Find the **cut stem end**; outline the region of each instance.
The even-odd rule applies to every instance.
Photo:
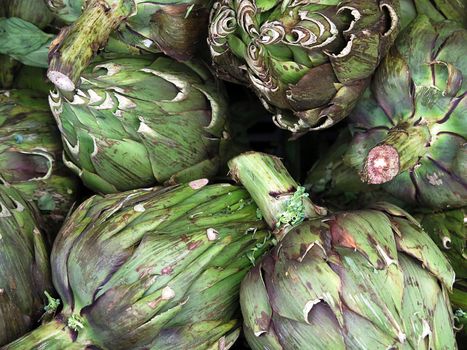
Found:
[[[398,152],[394,147],[387,145],[380,145],[382,146],[377,146],[370,150],[366,159],[364,167],[361,175],[363,181],[372,184],[382,184],[391,180],[398,175],[400,168],[400,158]]]

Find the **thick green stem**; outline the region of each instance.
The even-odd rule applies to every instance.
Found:
[[[229,167],[232,177],[236,180],[240,181],[250,194],[260,209],[263,218],[274,231],[279,239],[295,224],[300,223],[303,219],[320,217],[326,214],[326,210],[313,204],[303,190],[291,176],[280,159],[274,156],[257,152],[248,152],[229,160]]]
[[[362,181],[372,184],[380,184],[385,183],[391,180],[400,173],[416,165],[419,159],[426,153],[428,144],[431,138],[429,130],[426,125],[419,124],[417,125],[401,125],[390,130],[386,138],[380,143],[370,150],[365,160],[361,174]]]
[[[86,345],[84,344],[73,341],[73,336],[71,331],[67,328],[63,322],[57,319],[55,319],[50,322],[44,324],[31,332],[11,343],[1,348],[3,350],[14,350],[37,349],[58,350],[63,349],[72,350],[85,349]]]
[[[72,91],[74,90],[82,72],[87,66],[98,50],[106,44],[110,35],[133,11],[133,1],[127,0],[90,0],[79,19],[72,25],[63,29],[51,45],[49,53],[49,67],[47,77],[60,89],[66,91]]]

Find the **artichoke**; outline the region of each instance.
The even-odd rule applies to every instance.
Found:
[[[239,334],[238,325],[235,319],[238,308],[238,294],[241,281],[259,255],[263,254],[270,245],[269,232],[264,229],[264,222],[256,217],[257,207],[243,188],[227,184],[206,185],[208,180],[202,179],[186,184],[163,188],[144,189],[104,196],[94,196],[82,203],[66,222],[54,244],[51,258],[53,282],[63,302],[63,309],[53,322],[44,325],[4,349],[82,349],[92,347],[103,349],[228,349]]]
[[[222,91],[204,64],[194,61],[181,63],[160,55],[154,62],[141,58],[121,58],[92,64],[81,80],[81,87],[70,99],[57,93],[52,93],[49,99],[51,108],[57,121],[65,147],[64,158],[65,164],[78,174],[85,185],[97,192],[110,193],[149,186],[165,182],[181,182],[214,175],[218,170],[220,145],[224,135],[227,105]]]
[[[252,194],[262,212],[274,214],[264,216],[271,228],[287,226],[287,232],[280,242],[248,274],[241,286],[240,298],[246,338],[252,349],[456,349],[453,327],[453,316],[449,306],[447,291],[454,281],[454,272],[445,257],[415,219],[401,209],[388,203],[376,203],[367,210],[341,212],[306,220],[307,216],[303,209],[309,201],[305,195],[296,196],[301,188],[291,187],[282,192],[263,191],[266,187],[259,185],[262,181],[255,169],[269,170],[277,179],[290,177],[279,158],[250,152],[230,161],[231,170]],[[287,211],[280,212],[276,203],[283,197],[295,192],[294,196],[287,201]]]
[[[8,186],[0,185],[0,346],[21,336],[31,329],[41,317],[45,296],[44,292],[51,291],[50,267],[45,242],[38,228],[35,215],[34,208],[28,204],[17,190]]]
[[[46,100],[46,95],[30,90],[11,90],[0,93],[0,181],[9,184],[22,192],[28,200],[34,201],[43,214],[48,215],[44,223],[50,233],[58,228],[77,197],[78,189],[78,180],[61,162],[62,145],[59,132]]]
[[[65,91],[70,91],[74,90],[82,72],[99,49],[105,46],[110,35],[116,31],[118,36],[125,42],[145,50],[162,52],[178,60],[186,60],[191,59],[207,30],[208,16],[212,1],[208,0],[89,0],[85,1],[61,0],[49,0],[50,7],[67,20],[75,20],[79,3],[83,3],[83,12],[70,27],[65,27],[51,47],[48,74],[49,79],[59,88]]]
[[[318,191],[327,187],[329,191],[336,193],[335,187],[357,193],[377,189],[385,192],[410,206],[440,209],[465,206],[467,199],[467,142],[467,97],[467,80],[463,78],[467,70],[463,49],[467,39],[467,31],[452,22],[446,21],[434,24],[426,16],[419,16],[401,35],[396,45],[378,68],[371,86],[350,117],[350,128],[352,135],[347,145],[342,144],[340,160],[334,153],[329,159],[325,157],[315,169],[323,174],[323,169],[334,169],[320,185]],[[320,176],[312,170],[306,183],[311,185]],[[352,188],[341,181],[354,182]],[[359,175],[363,181],[371,185],[360,184]]]
[[[215,2],[211,14],[208,40],[213,60],[219,76],[224,79],[251,86],[269,111],[275,114],[273,119],[278,126],[294,132],[302,132],[312,129],[327,128],[347,116],[368,84],[369,79],[380,61],[392,44],[398,31],[398,2],[393,0],[325,1],[242,1],[223,0]]]

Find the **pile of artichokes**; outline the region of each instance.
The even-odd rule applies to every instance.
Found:
[[[398,349],[441,350],[462,349],[467,341],[467,96],[467,2],[458,0],[4,0],[0,2],[0,350],[245,350],[377,350]]]

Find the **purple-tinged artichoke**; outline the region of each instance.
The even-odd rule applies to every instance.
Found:
[[[467,40],[467,31],[453,22],[446,21],[433,24],[426,16],[419,16],[400,36],[396,44],[377,70],[370,88],[349,117],[351,136],[346,145],[336,146],[343,150],[338,160],[335,153],[325,157],[310,172],[306,183],[311,187],[319,185],[318,191],[333,192],[336,196],[340,190],[353,192],[357,195],[374,190],[381,190],[409,206],[442,209],[466,206],[467,199],[467,93],[467,65],[463,48]],[[355,186],[344,185],[343,181],[353,182]],[[324,176],[323,169],[334,169]]]
[[[226,184],[207,185],[206,178],[187,184],[163,188],[144,189],[104,196],[94,196],[81,204],[65,223],[54,245],[51,258],[53,282],[63,302],[63,310],[54,320],[9,345],[4,349],[86,349],[93,348],[119,350],[136,349],[164,350],[169,349],[228,349],[239,334],[238,311],[238,298],[240,283],[257,258],[263,254],[271,244],[264,222],[257,218],[257,207],[243,188]]]
[[[224,79],[251,86],[269,111],[274,113],[274,121],[280,127],[297,133],[309,130],[326,128],[345,118],[353,108],[367,85],[373,72],[392,44],[398,32],[399,21],[398,14],[399,6],[397,1],[387,0],[330,1],[277,1],[272,0],[248,1],[221,0],[214,3],[211,15],[208,41],[210,45],[212,58],[219,76]]]
[[[229,164],[232,172],[248,190],[256,201],[270,227],[277,230],[284,226],[287,232],[277,244],[248,274],[241,286],[240,299],[247,341],[253,350],[326,349],[456,349],[452,314],[447,293],[454,281],[454,271],[442,253],[413,217],[398,207],[385,202],[375,203],[366,210],[337,212],[308,219],[304,209],[312,204],[299,188],[291,187],[282,192],[264,191],[262,174],[284,181],[291,176],[278,158],[258,153],[248,153],[232,159]],[[278,203],[287,198],[286,210],[281,211]]]

